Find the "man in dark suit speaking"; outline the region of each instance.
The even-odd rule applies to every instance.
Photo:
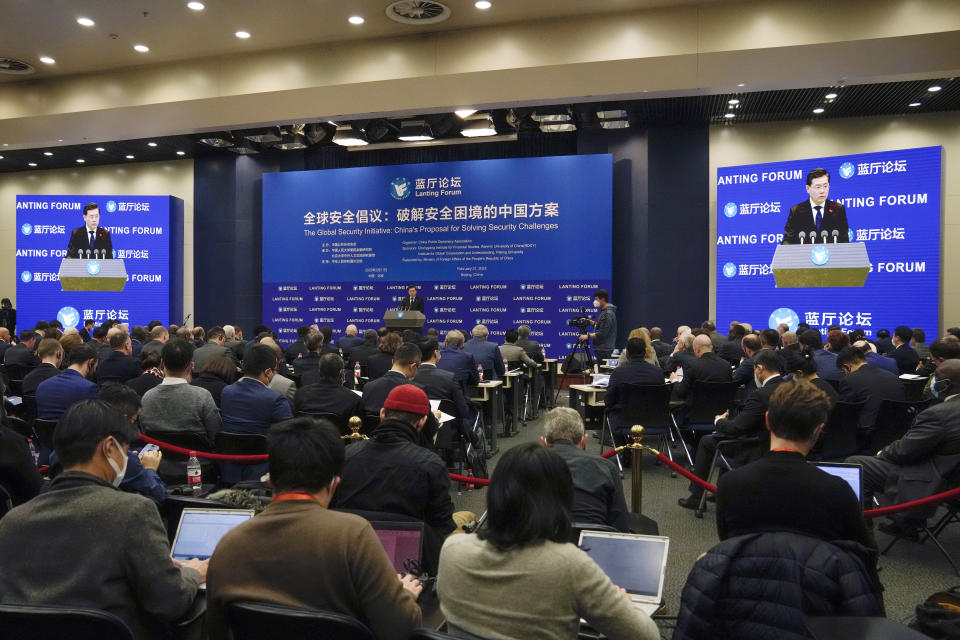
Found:
[[[827,233],[827,243],[835,242],[844,243],[849,242],[849,231],[844,204],[828,199],[830,180],[829,174],[825,169],[817,168],[808,173],[806,180],[806,189],[809,195],[809,199],[792,207],[784,230],[783,244],[800,244],[802,236],[805,243],[824,242],[823,231]]]
[[[111,236],[109,231],[99,226],[100,211],[97,204],[89,203],[84,208],[83,213],[84,225],[73,230],[67,249],[67,258],[81,258],[79,252],[83,251],[83,257],[87,257],[85,252],[90,251],[90,257],[93,257],[94,251],[103,252],[101,257],[109,258],[113,257]]]
[[[424,312],[424,299],[418,295],[417,288],[414,284],[408,287],[408,297],[402,299],[400,307],[400,310],[410,310]]]

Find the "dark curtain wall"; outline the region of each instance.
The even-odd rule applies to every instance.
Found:
[[[647,186],[648,162],[657,148],[656,162],[680,163],[691,170],[668,184],[687,180],[698,188],[686,185],[672,198],[680,197],[685,218],[690,218],[692,233],[689,237],[707,238],[707,131],[705,126],[674,139],[653,137],[646,131],[588,131],[564,134],[523,133],[517,142],[457,145],[443,147],[351,152],[332,146],[289,152],[271,152],[248,156],[212,155],[195,159],[194,265],[195,324],[206,327],[226,323],[238,324],[250,336],[253,326],[261,321],[261,271],[262,175],[269,172],[342,168],[364,166],[596,153],[614,153],[613,271],[614,293],[625,335],[629,329],[654,317],[668,332],[677,310],[687,308],[695,310],[695,317],[684,316],[679,324],[703,317],[707,309],[707,246],[703,245],[702,260],[677,267],[687,274],[696,273],[696,278],[683,278],[664,268],[651,270],[647,238],[650,231],[659,232],[662,227],[651,223],[647,214],[652,199]],[[650,305],[663,293],[678,289],[695,298],[684,305],[672,304],[661,310],[663,315],[651,315]],[[662,150],[662,145],[703,145],[688,149]],[[670,257],[672,249],[657,246],[657,254]],[[702,219],[702,234],[691,221],[696,217]],[[702,192],[702,203],[691,198],[692,192]],[[676,220],[677,212],[666,212],[667,219]],[[662,287],[654,278],[667,278]]]

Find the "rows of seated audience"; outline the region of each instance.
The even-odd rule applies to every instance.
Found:
[[[190,608],[205,581],[209,638],[230,638],[230,602],[252,600],[346,614],[366,623],[376,638],[407,638],[421,623],[422,576],[432,577],[448,633],[461,638],[576,638],[582,621],[609,638],[659,638],[658,628],[574,543],[574,526],[594,525],[622,532],[643,531],[644,522],[627,508],[617,464],[587,451],[588,434],[580,412],[556,407],[544,418],[541,442],[514,446],[500,456],[486,494],[487,514],[476,530],[477,514],[455,511],[449,474],[459,453],[483,440],[481,409],[469,397],[482,378],[500,380],[513,367],[536,368],[546,357],[527,326],[507,330],[497,345],[484,325],[444,334],[347,329],[335,342],[333,327],[303,326],[286,348],[268,327],[258,326],[248,341],[239,327],[135,326],[87,321],[80,331],[45,322],[14,337],[0,327],[4,408],[0,430],[0,483],[14,508],[0,518],[0,602],[77,605],[115,613],[140,638],[162,638]],[[659,327],[633,329],[612,368],[604,400],[614,442],[628,440],[632,402],[639,388],[668,388],[670,423],[696,477],[708,480],[722,450],[729,468],[718,479],[715,503],[719,543],[694,565],[684,589],[674,638],[777,637],[797,632],[807,614],[883,616],[873,521],[862,518],[863,505],[902,503],[957,485],[960,469],[960,328],[927,345],[923,330],[900,327],[869,340],[865,332],[785,327],[755,331],[747,323],[732,323],[725,337],[706,321],[698,328],[682,326],[668,342]],[[212,452],[230,437],[257,436],[270,460],[264,465],[220,464],[221,483],[266,492],[271,501],[257,516],[227,532],[210,560],[171,560],[168,530],[157,509],[186,478],[184,461],[165,460],[161,450],[138,452],[140,432],[166,442],[189,436]],[[368,521],[380,513],[424,523],[423,575],[397,575]],[[852,407],[856,448],[839,458],[863,467],[863,501],[842,481],[805,462],[831,458],[825,439],[842,407]],[[889,441],[876,441],[886,409],[910,403],[916,416]],[[887,534],[916,539],[928,513],[909,512],[878,525]],[[695,417],[710,386],[730,392],[709,425]],[[680,507],[703,510],[703,487],[692,481]],[[762,595],[771,579],[790,585],[777,599]],[[349,418],[356,416],[369,439],[350,438]],[[21,552],[34,540],[44,540],[44,554]],[[431,407],[430,400],[444,402],[452,421]]]

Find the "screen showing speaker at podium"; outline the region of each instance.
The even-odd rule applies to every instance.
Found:
[[[119,320],[133,325],[158,320],[166,324],[179,317],[182,306],[182,200],[167,196],[19,195],[16,202],[17,222],[17,302],[21,326],[33,326],[37,321],[58,319],[64,326],[81,328],[88,318],[99,324],[108,319]]]
[[[923,328],[929,337],[939,335],[941,194],[941,146],[726,167],[717,169],[716,304],[718,329],[723,330],[733,321],[750,322],[755,329],[787,324],[793,331],[801,321],[823,332],[833,324],[847,331],[859,328],[872,337],[879,329],[905,325]]]

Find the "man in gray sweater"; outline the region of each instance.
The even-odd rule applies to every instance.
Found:
[[[161,362],[165,374],[164,381],[143,395],[140,419],[145,431],[188,431],[206,433],[212,442],[221,425],[220,413],[210,392],[206,389],[188,384],[193,367],[193,345],[178,339],[171,339],[162,347]]]
[[[65,470],[53,480],[48,491],[9,512],[0,522],[0,599],[5,603],[61,605],[96,609],[115,614],[128,624],[137,639],[164,638],[164,625],[182,617],[192,605],[199,585],[205,580],[207,561],[192,559],[177,563],[171,559],[167,535],[155,505],[149,498],[117,490],[126,472],[128,443],[136,437],[136,429],[119,412],[99,400],[85,400],[73,405],[58,422],[53,444]]]

